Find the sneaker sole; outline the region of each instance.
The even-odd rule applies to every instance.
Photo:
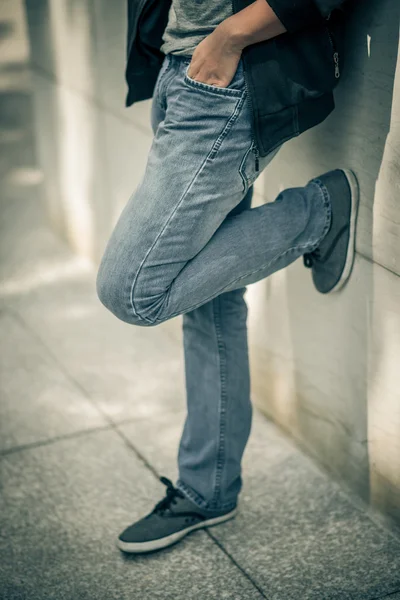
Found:
[[[224,515],[203,521],[165,537],[158,539],[140,543],[136,542],[134,543],[124,542],[118,539],[117,541],[117,545],[120,550],[126,553],[134,553],[132,554],[150,552],[168,547],[179,541],[194,530],[214,526],[234,518],[237,512],[237,508],[232,511]]]
[[[328,293],[338,292],[345,285],[351,274],[354,263],[355,255],[356,227],[359,202],[359,186],[358,181],[354,172],[348,169],[341,169],[347,179],[351,192],[351,203],[350,232],[345,265],[339,280],[333,288]]]

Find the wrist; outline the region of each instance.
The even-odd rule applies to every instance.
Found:
[[[221,27],[224,38],[224,42],[235,52],[241,52],[246,47],[259,42],[266,41],[270,39],[286,32],[286,29],[265,0],[255,0],[254,2],[239,12],[232,15],[222,22],[217,28]]]
[[[250,43],[247,36],[243,30],[240,25],[240,23],[236,17],[236,15],[232,15],[234,16],[229,17],[222,22],[217,26],[219,33],[223,36],[225,43],[231,51],[235,52],[241,52]]]

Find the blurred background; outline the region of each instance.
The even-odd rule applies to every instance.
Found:
[[[125,108],[126,1],[122,0],[0,0],[0,197],[1,455],[4,507],[1,543],[4,598],[148,598],[187,597],[170,583],[181,577],[183,565],[200,598],[367,598],[400,592],[398,529],[400,525],[400,118],[399,4],[397,0],[366,0],[351,11],[344,78],[336,93],[336,111],[320,126],[287,143],[255,186],[255,205],[274,200],[280,189],[303,184],[318,173],[341,166],[355,170],[362,188],[355,271],[343,293],[326,297],[317,293],[301,261],[248,288],[252,397],[256,410],[254,430],[245,465],[248,473],[247,501],[258,506],[249,530],[234,523],[225,525],[226,534],[195,534],[195,552],[204,555],[195,565],[189,540],[175,556],[168,550],[158,565],[160,577],[168,569],[169,592],[163,595],[151,570],[155,562],[137,562],[142,584],[115,556],[111,539],[136,510],[141,515],[162,491],[154,475],[174,475],[176,448],[185,413],[180,317],[153,329],[131,328],[108,314],[97,299],[94,286],[96,267],[115,220],[142,177],[151,141],[150,100]],[[283,545],[290,570],[278,561],[285,536],[259,527],[262,516],[288,523],[308,557]],[[326,571],[336,565],[352,564],[345,578],[326,582]],[[201,573],[208,569],[211,584],[206,594]],[[315,581],[333,586],[323,593]],[[283,570],[289,587],[281,591]],[[267,553],[266,540],[277,552]],[[325,542],[333,530],[335,543]],[[265,488],[275,491],[266,498]]]

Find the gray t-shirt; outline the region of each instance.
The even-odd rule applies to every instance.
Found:
[[[162,37],[163,43],[160,50],[165,54],[171,53],[179,55],[191,56],[199,43],[214,30],[217,25],[233,14],[231,0],[172,0],[168,18],[168,23]]]

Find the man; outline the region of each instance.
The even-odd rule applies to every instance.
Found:
[[[124,530],[118,540],[119,549],[132,553],[153,551],[173,544],[192,530],[221,523],[235,516],[242,483],[241,461],[250,431],[252,415],[247,344],[245,286],[266,277],[302,256],[318,290],[325,294],[340,290],[348,279],[353,263],[358,194],[357,181],[351,172],[339,169],[318,176],[304,187],[284,190],[274,202],[251,209],[252,185],[285,141],[324,120],[334,108],[332,91],[342,74],[342,13],[337,0],[193,0],[144,0],[129,3],[128,58],[126,74],[129,88],[127,104],[153,96],[151,117],[154,136],[143,179],[124,209],[108,243],[98,272],[97,285],[99,298],[116,316],[130,324],[150,327],[182,313],[188,412],[178,454],[179,478],[175,486],[165,477],[166,495],[149,514]]]

